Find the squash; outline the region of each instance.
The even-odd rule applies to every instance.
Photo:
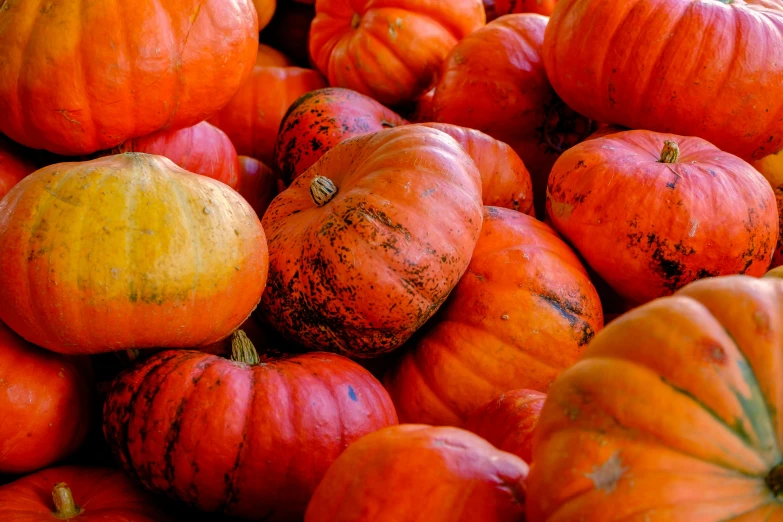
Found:
[[[15,185],[25,177],[35,171],[36,167],[32,161],[26,157],[20,146],[9,140],[0,134],[0,200]]]
[[[783,487],[781,388],[783,360],[783,281],[774,278],[760,279],[744,276],[730,276],[695,281],[672,296],[655,300],[616,319],[592,341],[582,359],[563,373],[550,389],[533,437],[533,465],[528,482],[528,518],[529,522],[560,521],[608,522],[638,520],[653,522],[763,522],[781,519],[783,508],[778,500]]]
[[[316,490],[305,515],[305,522],[517,522],[524,519],[525,481],[529,467],[518,457],[498,450],[478,436],[457,428],[420,425],[400,425],[382,429],[355,442],[335,461]]]
[[[278,178],[271,169],[256,159],[240,155],[239,159],[241,180],[239,189],[239,193],[247,200],[255,211],[259,219],[261,219],[266,210],[278,193]]]
[[[398,422],[392,403],[379,382],[354,362],[334,354],[312,353],[294,356],[259,356],[242,331],[234,334],[232,360],[193,351],[166,351],[152,357],[116,378],[104,406],[104,435],[123,469],[150,490],[168,494],[202,510],[229,514],[256,520],[282,520],[301,519],[311,495],[332,462],[353,441],[366,434]]]
[[[226,337],[247,318],[260,299],[266,281],[268,257],[264,233],[255,212],[242,197],[221,182],[184,171],[164,157],[138,153],[126,153],[83,162],[55,164],[35,172],[17,184],[0,203],[0,319],[31,343],[60,353],[79,354],[156,347],[189,347],[209,344]]]
[[[367,0],[322,0],[316,3],[316,16],[312,23],[309,36],[310,56],[318,68],[328,79],[330,85],[352,89],[369,96],[387,106],[412,101],[430,89],[441,63],[452,48],[462,39],[485,24],[485,15],[481,0],[450,0],[446,2],[433,2],[417,0],[393,0],[389,1]]]
[[[627,302],[637,305],[668,294],[698,278],[743,273],[760,276],[768,269],[778,237],[778,216],[774,194],[767,181],[749,164],[701,139],[640,130],[617,133],[581,143],[564,153],[554,166],[549,179],[547,210],[555,228],[576,248],[590,266]]]
[[[255,65],[258,66],[268,66],[283,67],[294,66],[294,64],[285,54],[270,46],[260,43],[258,48],[258,52]]]
[[[494,0],[494,7],[497,14],[499,16],[515,13],[535,13],[547,16],[551,15],[557,4],[557,0]]]
[[[269,24],[276,10],[276,0],[252,0],[258,16],[258,30],[261,31]]]
[[[603,326],[602,307],[597,293],[577,256],[549,227],[529,216],[507,209],[485,207],[483,228],[468,268],[441,310],[417,335],[384,377],[384,383],[394,402],[401,421],[462,427],[475,410],[508,390],[523,388],[545,392],[557,376],[576,361],[588,343]]]
[[[774,192],[778,210],[779,222],[779,231],[783,231],[783,151],[779,151],[778,153],[769,155],[757,161],[753,162],[753,166],[765,177],[772,187]],[[783,265],[783,234],[780,234],[771,263],[771,267],[777,267]]]
[[[0,79],[0,132],[24,145],[66,155],[79,155],[112,148],[127,140],[162,130],[174,130],[194,125],[213,114],[228,102],[249,75],[257,50],[258,22],[251,0],[142,0],[135,2],[104,0],[97,2],[37,2],[8,0],[0,11],[0,54],[3,58]]]
[[[641,3],[635,0],[560,0],[547,28],[543,50],[544,64],[553,87],[566,103],[577,111],[599,121],[619,124],[630,128],[701,137],[723,150],[747,160],[761,158],[783,148],[783,89],[779,80],[783,74],[783,47],[775,44],[767,47],[767,42],[778,42],[783,31],[783,3],[779,0],[715,0],[695,2],[688,0],[651,0]]]
[[[466,269],[480,232],[482,216],[480,175],[474,163],[453,138],[439,131],[419,126],[404,126],[347,139],[333,148],[273,201],[262,219],[268,237],[270,260],[269,282],[260,309],[269,322],[285,336],[310,349],[331,351],[356,357],[373,357],[396,349],[435,313]]]

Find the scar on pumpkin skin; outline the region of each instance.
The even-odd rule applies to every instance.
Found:
[[[624,466],[620,457],[619,451],[617,451],[606,461],[602,465],[594,467],[592,473],[585,473],[585,476],[592,481],[596,489],[603,490],[607,493],[611,493],[616,487],[618,482],[629,468]]]

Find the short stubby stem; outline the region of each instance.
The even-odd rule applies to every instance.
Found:
[[[312,180],[309,189],[313,202],[320,207],[326,204],[334,198],[338,190],[335,184],[328,178],[321,176],[315,176]]]
[[[783,462],[774,467],[767,476],[765,481],[768,487],[776,497],[783,499]]]
[[[352,29],[357,29],[359,26],[361,22],[361,15],[357,13],[354,13],[351,20],[351,25]]]
[[[680,151],[677,143],[673,141],[666,140],[660,156],[660,162],[669,164],[678,162]]]
[[[55,508],[53,515],[64,520],[68,520],[78,516],[83,511],[75,503],[71,490],[66,483],[59,483],[54,486],[52,493],[52,496]]]

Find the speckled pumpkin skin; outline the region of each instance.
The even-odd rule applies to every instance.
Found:
[[[301,520],[311,495],[333,461],[357,438],[398,422],[393,405],[380,383],[358,364],[334,354],[312,353],[285,359],[262,359],[262,363],[253,366],[194,351],[165,351],[118,376],[104,405],[104,435],[124,470],[151,490],[173,496],[205,511],[221,512],[254,520],[277,521]]]
[[[349,139],[337,145],[273,201],[263,218],[270,248],[270,278],[260,306],[270,323],[287,336],[305,346],[360,357],[371,357],[396,349],[438,309],[466,269],[482,226],[481,177],[474,163],[454,139],[439,131],[419,126],[403,126]],[[315,176],[328,177],[339,191],[328,204],[317,208],[309,194],[310,184]]]

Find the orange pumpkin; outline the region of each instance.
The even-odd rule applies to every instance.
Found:
[[[278,195],[278,179],[272,170],[256,159],[240,155],[239,159],[241,179],[239,193],[250,203],[260,220],[273,199]]]
[[[209,344],[226,337],[247,318],[258,302],[265,285],[268,259],[264,233],[255,212],[241,196],[220,182],[182,170],[165,157],[136,153],[126,153],[85,162],[53,164],[23,179],[0,203],[0,319],[31,343],[62,353],[92,353],[154,347],[188,347]]]
[[[592,341],[581,360],[562,374],[550,389],[534,434],[532,471],[528,480],[528,520],[532,522],[582,521],[587,522],[643,521],[648,522],[769,522],[783,518],[780,495],[783,490],[783,418],[781,414],[783,362],[783,280],[732,276],[702,280],[687,286],[673,296],[655,300],[616,319]]]
[[[14,0],[3,2],[0,12],[0,55],[3,59],[0,76],[0,132],[25,145],[67,155],[79,155],[109,149],[129,139],[150,134],[163,129],[177,129],[194,125],[213,114],[228,102],[249,75],[256,54],[258,35],[257,17],[251,0],[140,0],[133,2],[106,0],[91,2],[35,2]]]
[[[551,15],[555,8],[558,0],[494,0],[494,9],[498,16],[515,13],[535,13],[547,16]]]
[[[272,47],[261,43],[259,46],[255,66],[265,66],[286,67],[294,65],[292,61],[283,53]]]
[[[592,338],[603,326],[601,302],[577,256],[549,227],[529,216],[507,209],[485,207],[483,228],[468,269],[441,310],[423,329],[384,377],[384,382],[392,397],[402,422],[419,422],[431,424],[462,426],[473,411],[508,390],[520,388],[545,391],[560,372],[574,363]]]
[[[485,24],[485,15],[481,0],[450,0],[446,2],[422,2],[418,0],[395,0],[389,1],[367,0],[321,0],[316,3],[316,16],[312,23],[309,38],[310,56],[332,86],[346,87],[367,95],[386,105],[393,105],[414,100],[430,89],[443,59],[460,40]]]
[[[767,156],[753,163],[753,166],[765,177],[772,187],[774,192],[778,210],[779,222],[779,231],[783,231],[783,150],[775,154]],[[783,233],[781,233],[776,246],[772,259],[771,266],[776,267],[783,265]]]
[[[270,258],[269,284],[262,299],[262,311],[273,326],[290,338],[311,349],[320,349],[358,357],[370,357],[393,350],[411,336],[441,305],[467,267],[481,227],[482,216],[480,176],[474,163],[453,138],[439,131],[419,126],[403,126],[345,140],[333,148],[273,201],[262,219],[268,238]]]
[[[261,31],[269,24],[276,10],[276,0],[252,0],[258,16],[258,30]]]
[[[0,134],[0,199],[15,185],[25,177],[36,170],[36,168],[32,161],[25,157],[20,147]]]

